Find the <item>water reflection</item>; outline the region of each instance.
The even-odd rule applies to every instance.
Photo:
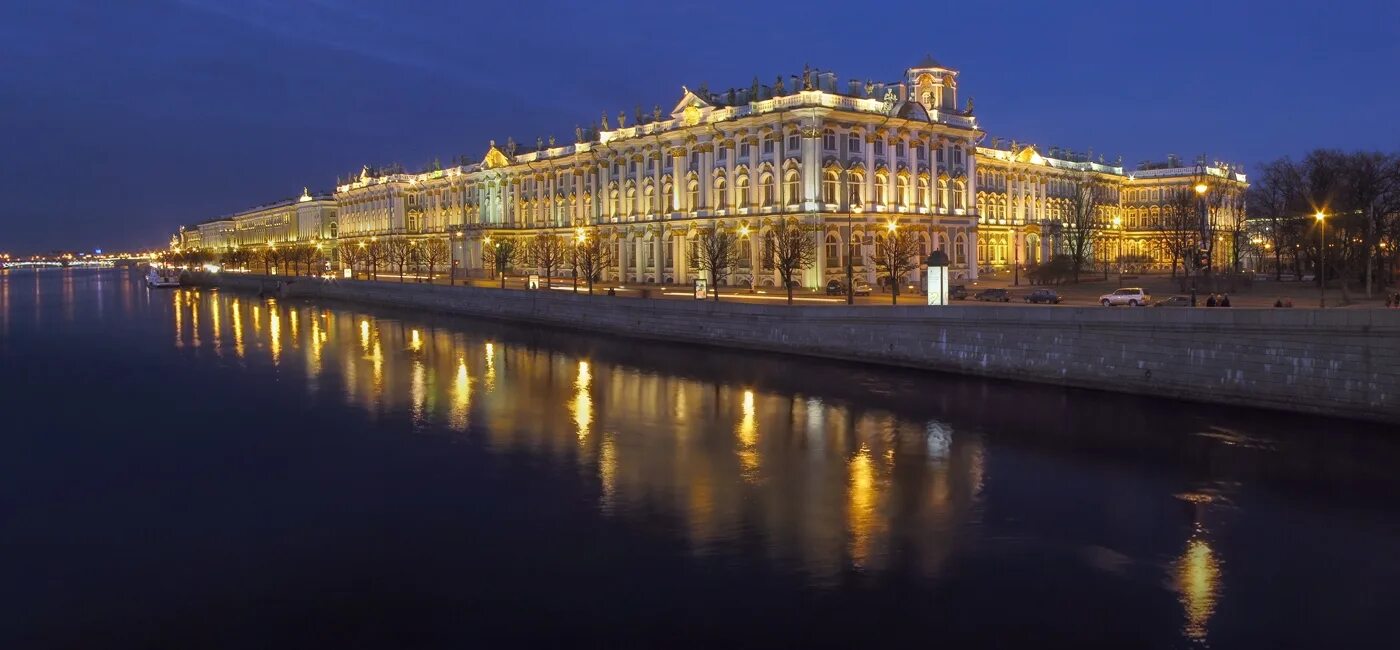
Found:
[[[221,355],[228,339],[218,333],[222,322],[230,323],[234,355],[251,364],[302,364],[308,392],[315,393],[328,382],[341,382],[345,400],[379,417],[403,411],[418,430],[476,434],[494,449],[523,449],[576,464],[598,482],[597,508],[623,518],[665,508],[679,517],[694,552],[707,555],[751,534],[769,539],[775,553],[798,563],[814,581],[835,580],[846,566],[875,571],[885,566],[893,546],[888,520],[896,510],[917,520],[946,522],[975,516],[980,441],[976,436],[956,437],[936,422],[907,422],[883,410],[857,410],[811,397],[776,394],[744,386],[650,372],[612,361],[499,342],[447,330],[269,300],[181,290],[173,293],[177,315],[184,302],[210,316],[197,322],[176,316],[177,342],[204,329],[209,343],[201,353]],[[952,543],[947,537],[916,535],[899,541],[929,572],[937,569]],[[900,466],[916,467],[900,492],[892,489],[892,479]]]

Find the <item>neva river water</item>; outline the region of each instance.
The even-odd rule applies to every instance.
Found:
[[[1400,647],[1400,432],[1342,421],[736,352],[663,345],[350,306],[281,301],[211,290],[149,290],[122,271],[19,271],[0,277],[0,593],[0,647],[639,647]]]

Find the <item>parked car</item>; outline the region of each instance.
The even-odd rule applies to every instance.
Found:
[[[1009,291],[1005,289],[997,289],[986,289],[978,292],[973,296],[975,300],[993,302],[1009,302],[1010,296]]]
[[[1191,307],[1190,297],[1186,296],[1179,296],[1173,296],[1166,299],[1155,302],[1152,306],[1159,307]]]
[[[867,296],[871,295],[872,289],[868,282],[860,279],[855,279],[852,283],[853,292],[852,293],[857,296]]]
[[[964,285],[951,285],[949,288],[949,293],[948,298],[954,300],[966,300],[969,295]]]
[[[1033,290],[1025,296],[1025,302],[1037,304],[1058,304],[1062,301],[1062,297],[1055,291],[1051,289],[1039,288]]]
[[[1099,302],[1104,306],[1116,306],[1120,305],[1139,306],[1150,304],[1151,298],[1147,291],[1141,288],[1124,288],[1116,290],[1112,293],[1101,296]]]
[[[832,279],[826,284],[825,289],[826,295],[845,295],[845,286],[840,280]]]

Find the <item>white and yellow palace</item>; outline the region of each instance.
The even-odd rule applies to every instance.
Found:
[[[1171,262],[1160,244],[1151,211],[1179,188],[1188,188],[1204,177],[1243,192],[1245,177],[1224,166],[1160,166],[1126,174],[1121,166],[1053,150],[1049,156],[1030,146],[980,146],[985,134],[973,112],[973,103],[958,104],[958,72],[928,58],[893,83],[848,82],[843,90],[833,73],[808,71],[773,84],[715,92],[682,88],[681,98],[666,112],[622,114],[574,132],[573,142],[537,141],[535,148],[491,144],[481,162],[434,168],[422,173],[372,172],[367,166],[358,177],[336,186],[333,215],[320,220],[334,225],[321,231],[348,240],[399,236],[448,238],[454,262],[470,273],[483,271],[482,243],[489,238],[531,237],[540,232],[605,238],[614,247],[608,279],[619,283],[686,283],[700,275],[696,255],[698,236],[705,228],[731,228],[743,234],[746,253],[733,281],[772,286],[780,283],[771,261],[761,254],[766,234],[776,225],[795,220],[812,229],[819,244],[817,265],[806,271],[801,284],[816,289],[829,278],[843,278],[848,261],[859,276],[876,283],[872,252],[890,224],[916,230],[924,255],[938,249],[948,254],[954,278],[976,279],[978,273],[1043,262],[1059,248],[1068,196],[1078,182],[1102,186],[1100,212],[1106,225],[1118,216],[1123,256],[1149,260],[1141,266],[1162,268]],[[200,223],[199,246],[221,247]],[[1098,259],[1107,259],[1109,246],[1096,246]],[[212,222],[208,230],[229,229],[228,223]]]

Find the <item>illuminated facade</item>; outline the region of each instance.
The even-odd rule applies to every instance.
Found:
[[[173,243],[188,249],[199,248],[218,251],[250,246],[303,242],[310,243],[338,238],[337,202],[329,195],[312,196],[306,189],[299,198],[259,206],[227,216],[182,227]]]
[[[527,238],[546,231],[564,238],[601,237],[610,244],[611,264],[603,279],[625,283],[685,283],[702,276],[697,253],[702,234],[717,227],[741,234],[742,261],[730,272],[731,283],[776,286],[781,282],[770,257],[763,254],[773,228],[795,223],[811,230],[817,242],[817,263],[802,275],[800,284],[811,289],[845,276],[848,263],[855,276],[879,284],[873,259],[891,225],[916,232],[922,257],[935,249],[947,252],[953,279],[976,279],[979,273],[1033,265],[1064,249],[1066,197],[1082,183],[1095,185],[1102,202],[1092,244],[1094,262],[1130,261],[1142,270],[1160,270],[1172,265],[1159,215],[1167,196],[1204,178],[1234,197],[1242,196],[1246,179],[1227,166],[1146,165],[1136,172],[1056,149],[1044,155],[1033,146],[986,145],[970,99],[958,106],[958,72],[928,58],[893,82],[839,82],[834,73],[805,70],[801,76],[719,92],[685,89],[669,111],[623,113],[575,130],[572,142],[538,139],[534,147],[491,143],[483,159],[412,173],[364,168],[356,177],[339,183],[333,197],[308,197],[320,212],[319,237],[355,241],[384,237],[447,239],[453,262],[470,274],[484,274],[483,245],[492,238]],[[244,245],[306,237],[300,202],[262,207],[199,226],[204,247]],[[1212,224],[1241,218],[1242,199],[1234,209],[1209,211]],[[1199,240],[1213,231],[1197,228]]]

